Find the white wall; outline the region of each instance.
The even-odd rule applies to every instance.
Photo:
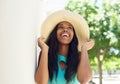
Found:
[[[39,23],[40,21],[40,12],[39,14],[40,8],[40,0],[0,0],[0,84],[35,84],[34,80],[34,76],[36,60],[36,47],[37,33],[39,29],[38,29],[40,25]]]
[[[63,9],[65,4],[67,0],[0,0],[0,84],[35,84],[34,77],[34,76],[36,65],[37,58],[40,50],[36,45],[37,43],[37,39],[40,35],[40,26],[45,17],[53,11],[55,11],[59,9]]]

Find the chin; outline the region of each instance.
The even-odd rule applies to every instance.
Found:
[[[62,41],[58,43],[65,45],[69,45],[71,42],[66,41]]]

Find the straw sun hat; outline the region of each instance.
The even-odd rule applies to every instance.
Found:
[[[79,45],[78,44],[78,49],[81,50],[81,45],[85,42],[89,40],[89,38],[90,34],[88,25],[84,18],[78,14],[71,12],[67,10],[59,10],[61,11],[57,11],[48,16],[41,26],[41,34],[44,38],[45,36],[45,41],[46,41],[48,37],[51,32],[55,27],[57,24],[63,21],[66,21],[72,24],[73,26],[78,39]]]

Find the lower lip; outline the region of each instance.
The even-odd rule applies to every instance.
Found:
[[[70,37],[62,36],[62,38],[68,39]]]

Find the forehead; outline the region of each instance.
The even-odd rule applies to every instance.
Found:
[[[58,23],[58,25],[62,25],[65,24],[69,26],[72,26],[73,28],[72,24],[66,21],[61,21],[63,22]]]

